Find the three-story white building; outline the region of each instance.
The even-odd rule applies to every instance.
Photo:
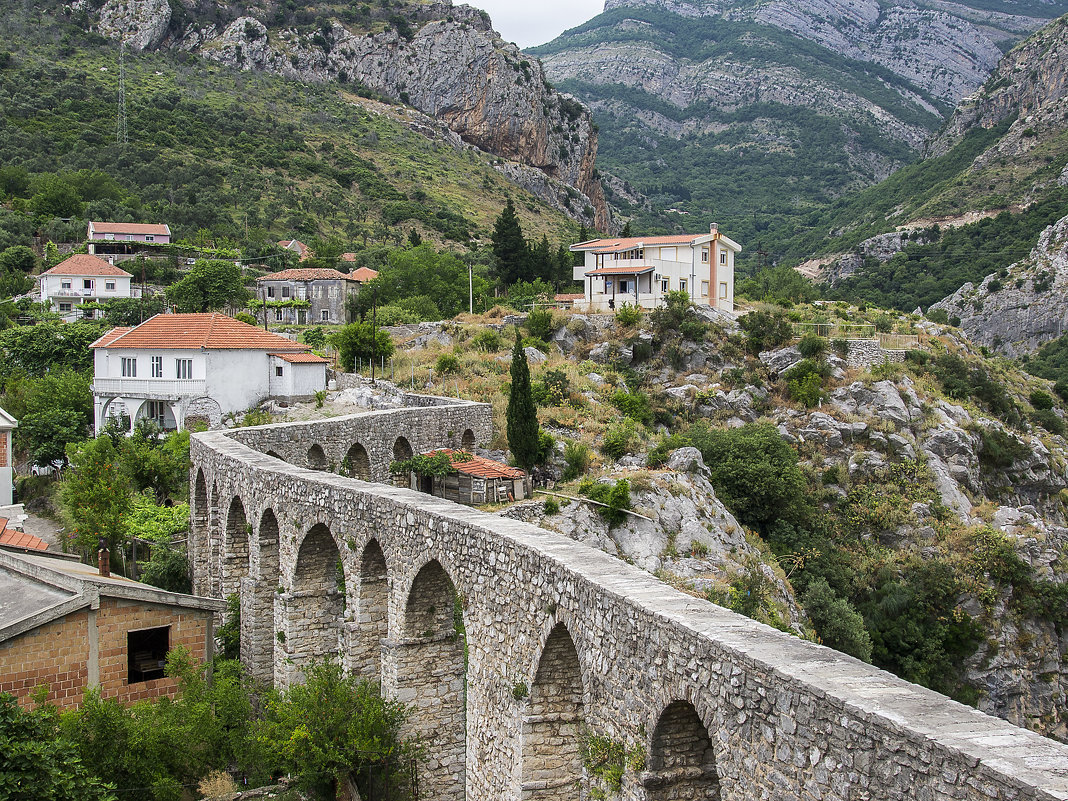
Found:
[[[645,308],[655,308],[661,305],[669,291],[686,291],[694,304],[711,306],[726,311],[734,310],[734,263],[741,246],[718,231],[718,225],[712,224],[708,234],[635,237],[592,240],[572,245],[570,251],[585,253],[584,263],[574,267],[574,280],[584,282],[584,300],[575,300],[573,306],[604,312],[625,302]]]
[[[203,314],[159,314],[133,328],[114,328],[91,345],[94,352],[94,412],[96,431],[101,431],[109,417],[127,417],[131,427],[143,418],[153,419],[165,430],[219,426],[224,415],[241,413],[269,398],[292,401],[309,399],[326,387],[326,359],[311,353],[305,345],[215,312]]]
[[[140,292],[131,286],[132,275],[102,259],[89,254],[77,254],[67,259],[38,276],[42,302],[51,303],[52,308],[68,320],[74,320],[84,316],[78,307],[86,303],[103,302],[117,298],[139,297]]]

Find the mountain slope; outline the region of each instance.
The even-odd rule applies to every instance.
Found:
[[[600,163],[622,209],[644,224],[685,225],[678,217],[659,213],[669,208],[719,219],[749,242],[775,225],[797,222],[850,192],[879,181],[917,157],[924,140],[940,127],[960,97],[977,88],[1008,46],[1068,7],[1068,3],[931,3],[900,7],[874,0],[831,0],[805,4],[735,0],[608,0],[605,13],[531,52],[541,58],[551,81],[590,104],[601,126]]]
[[[549,87],[538,64],[525,58],[515,46],[502,41],[483,12],[445,2],[400,2],[378,6],[339,4],[254,3],[240,7],[205,0],[168,3],[161,0],[108,0],[102,4],[77,0],[72,20],[113,39],[122,39],[134,50],[169,50],[195,53],[239,69],[267,72],[307,82],[334,81],[400,101],[442,121],[466,141],[486,151],[541,171],[549,179],[561,182],[586,196],[572,209],[570,199],[564,210],[586,223],[606,230],[610,223],[600,184],[593,173],[598,141],[587,110]]]

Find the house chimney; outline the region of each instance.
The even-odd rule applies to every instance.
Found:
[[[718,224],[713,222],[710,226],[710,233],[713,234],[717,234],[718,232]]]
[[[107,546],[107,541],[105,537],[99,537],[98,560],[98,564],[99,574],[104,577],[110,577],[110,555]]]

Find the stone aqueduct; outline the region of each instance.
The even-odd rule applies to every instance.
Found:
[[[391,459],[435,447],[486,442],[492,433],[488,406],[412,396],[409,407],[337,419],[197,434],[192,440],[192,556],[196,592],[212,596],[241,595],[241,655],[256,675],[282,686],[294,682],[309,660],[331,655],[412,707],[409,729],[425,737],[428,754],[419,779],[421,799],[555,800],[589,798],[581,753],[583,738],[593,733],[626,746],[630,755],[619,797],[627,801],[801,799],[832,801],[919,799],[1068,799],[1068,747],[963,706],[833,650],[792,637],[673,589],[622,561],[545,530],[383,483]]]

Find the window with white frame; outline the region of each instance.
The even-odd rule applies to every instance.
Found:
[[[275,288],[268,285],[267,290],[267,297],[271,298],[275,297]]]
[[[162,378],[163,370],[162,362],[163,360],[162,356],[152,356],[150,359],[151,377],[156,378]]]
[[[93,288],[93,279],[83,279],[83,289],[90,290]]]
[[[708,263],[709,259],[709,252],[708,248],[703,248],[701,252],[701,261],[704,263]]]
[[[116,281],[105,281],[105,287],[106,291],[116,291]]]
[[[61,289],[68,290],[72,288],[72,280],[61,280]]]
[[[283,366],[279,365],[276,365],[275,370],[275,374],[278,378],[283,376]]]
[[[719,261],[720,265],[727,265],[727,251],[721,251],[719,255]]]
[[[59,312],[68,312],[72,311],[72,303],[68,302],[64,303],[62,302],[58,304]]]
[[[282,286],[282,297],[285,298],[289,298],[290,296],[290,287],[286,286]]]
[[[666,293],[670,291],[670,278],[663,278],[661,281],[661,292]]]
[[[115,237],[113,233],[105,233],[103,238],[107,241],[113,241]]]
[[[728,282],[721,282],[719,286],[719,299],[728,299]]]
[[[126,241],[133,241],[134,238],[132,234],[127,234],[125,237]]]
[[[176,377],[179,379],[193,379],[193,364],[192,359],[176,359]]]
[[[145,241],[148,242],[154,242],[154,235],[148,234],[146,235],[145,236]]]
[[[707,297],[709,293],[709,281],[701,281],[701,297]]]
[[[137,373],[137,362],[136,358],[122,357],[121,360],[121,373],[122,377],[136,377]]]
[[[684,292],[688,291],[688,283],[687,279],[679,279],[679,289]]]
[[[283,312],[282,308],[275,308],[275,321],[282,321],[283,317]]]

